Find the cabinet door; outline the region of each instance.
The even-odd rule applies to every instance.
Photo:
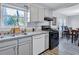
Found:
[[[45,49],[48,49],[49,47],[49,33],[45,34]]]
[[[48,9],[44,9],[44,16],[47,17],[49,16],[49,12]]]
[[[45,35],[41,34],[43,35],[37,35],[33,37],[33,54],[35,55],[39,54],[45,50],[45,46],[44,48],[45,44]]]
[[[12,40],[10,41],[0,42],[0,55],[15,55],[16,53],[16,40]]]
[[[44,8],[39,8],[39,21],[44,21]]]
[[[52,10],[46,9],[44,9],[44,17],[52,17]]]
[[[6,49],[6,47],[2,49],[0,49],[0,55],[15,55],[16,53],[16,47],[8,48],[11,46],[7,47]]]
[[[38,21],[38,8],[36,6],[32,6],[31,4],[30,13],[31,22],[34,21]]]
[[[22,55],[31,55],[32,53],[32,47],[31,43],[32,45],[31,38],[22,38],[22,39],[19,44],[19,54]]]

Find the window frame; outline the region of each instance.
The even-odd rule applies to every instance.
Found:
[[[24,17],[20,17],[19,15],[20,18],[24,18],[25,25],[22,26],[27,26],[28,18],[27,12],[28,14],[28,9],[23,9],[25,8],[18,7],[11,5],[7,4],[6,6],[6,4],[2,4],[1,7],[1,9],[6,8],[10,8],[15,9],[19,11],[20,9],[20,11],[24,11]],[[1,26],[4,27],[16,27],[12,25],[5,26],[3,23],[4,19],[3,21],[3,18],[8,16],[12,16],[13,15],[6,15],[4,16],[2,12],[1,15]],[[27,14],[27,19],[26,19],[25,15],[26,16]],[[16,17],[18,16],[13,16],[15,17]],[[19,25],[18,25],[18,26],[22,27]],[[18,23],[19,23],[19,22],[18,21]]]

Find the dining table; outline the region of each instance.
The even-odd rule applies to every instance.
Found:
[[[79,35],[79,30],[75,29],[73,29],[69,32],[72,32],[70,33],[71,37],[71,41],[73,44],[74,40],[74,35],[77,40]]]

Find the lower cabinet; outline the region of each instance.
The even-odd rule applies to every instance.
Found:
[[[31,46],[32,42],[31,40],[32,40],[30,36],[29,38],[25,38],[19,39],[19,55],[32,55],[32,44]]]
[[[5,48],[1,50],[0,51],[0,55],[16,55],[16,47],[11,47],[13,48]]]
[[[1,42],[0,43],[0,55],[15,55],[16,53],[16,40],[11,41]]]
[[[19,55],[37,55],[41,53],[47,49],[49,48],[49,34],[47,33],[45,34],[43,34],[35,35],[31,37],[19,39]]]
[[[46,34],[41,34],[28,37],[24,37],[16,40],[7,41],[3,42],[0,42],[0,55],[17,55],[15,54],[22,55],[37,55],[41,53],[47,49],[49,48],[49,34],[48,33]]]

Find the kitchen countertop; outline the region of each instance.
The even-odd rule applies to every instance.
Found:
[[[0,38],[0,42],[10,40],[15,40],[20,39],[26,37],[31,37],[35,35],[44,34],[49,32],[47,31],[42,31],[38,32],[39,31],[35,32],[27,32],[27,34],[20,34],[13,36],[7,35],[2,38]]]

